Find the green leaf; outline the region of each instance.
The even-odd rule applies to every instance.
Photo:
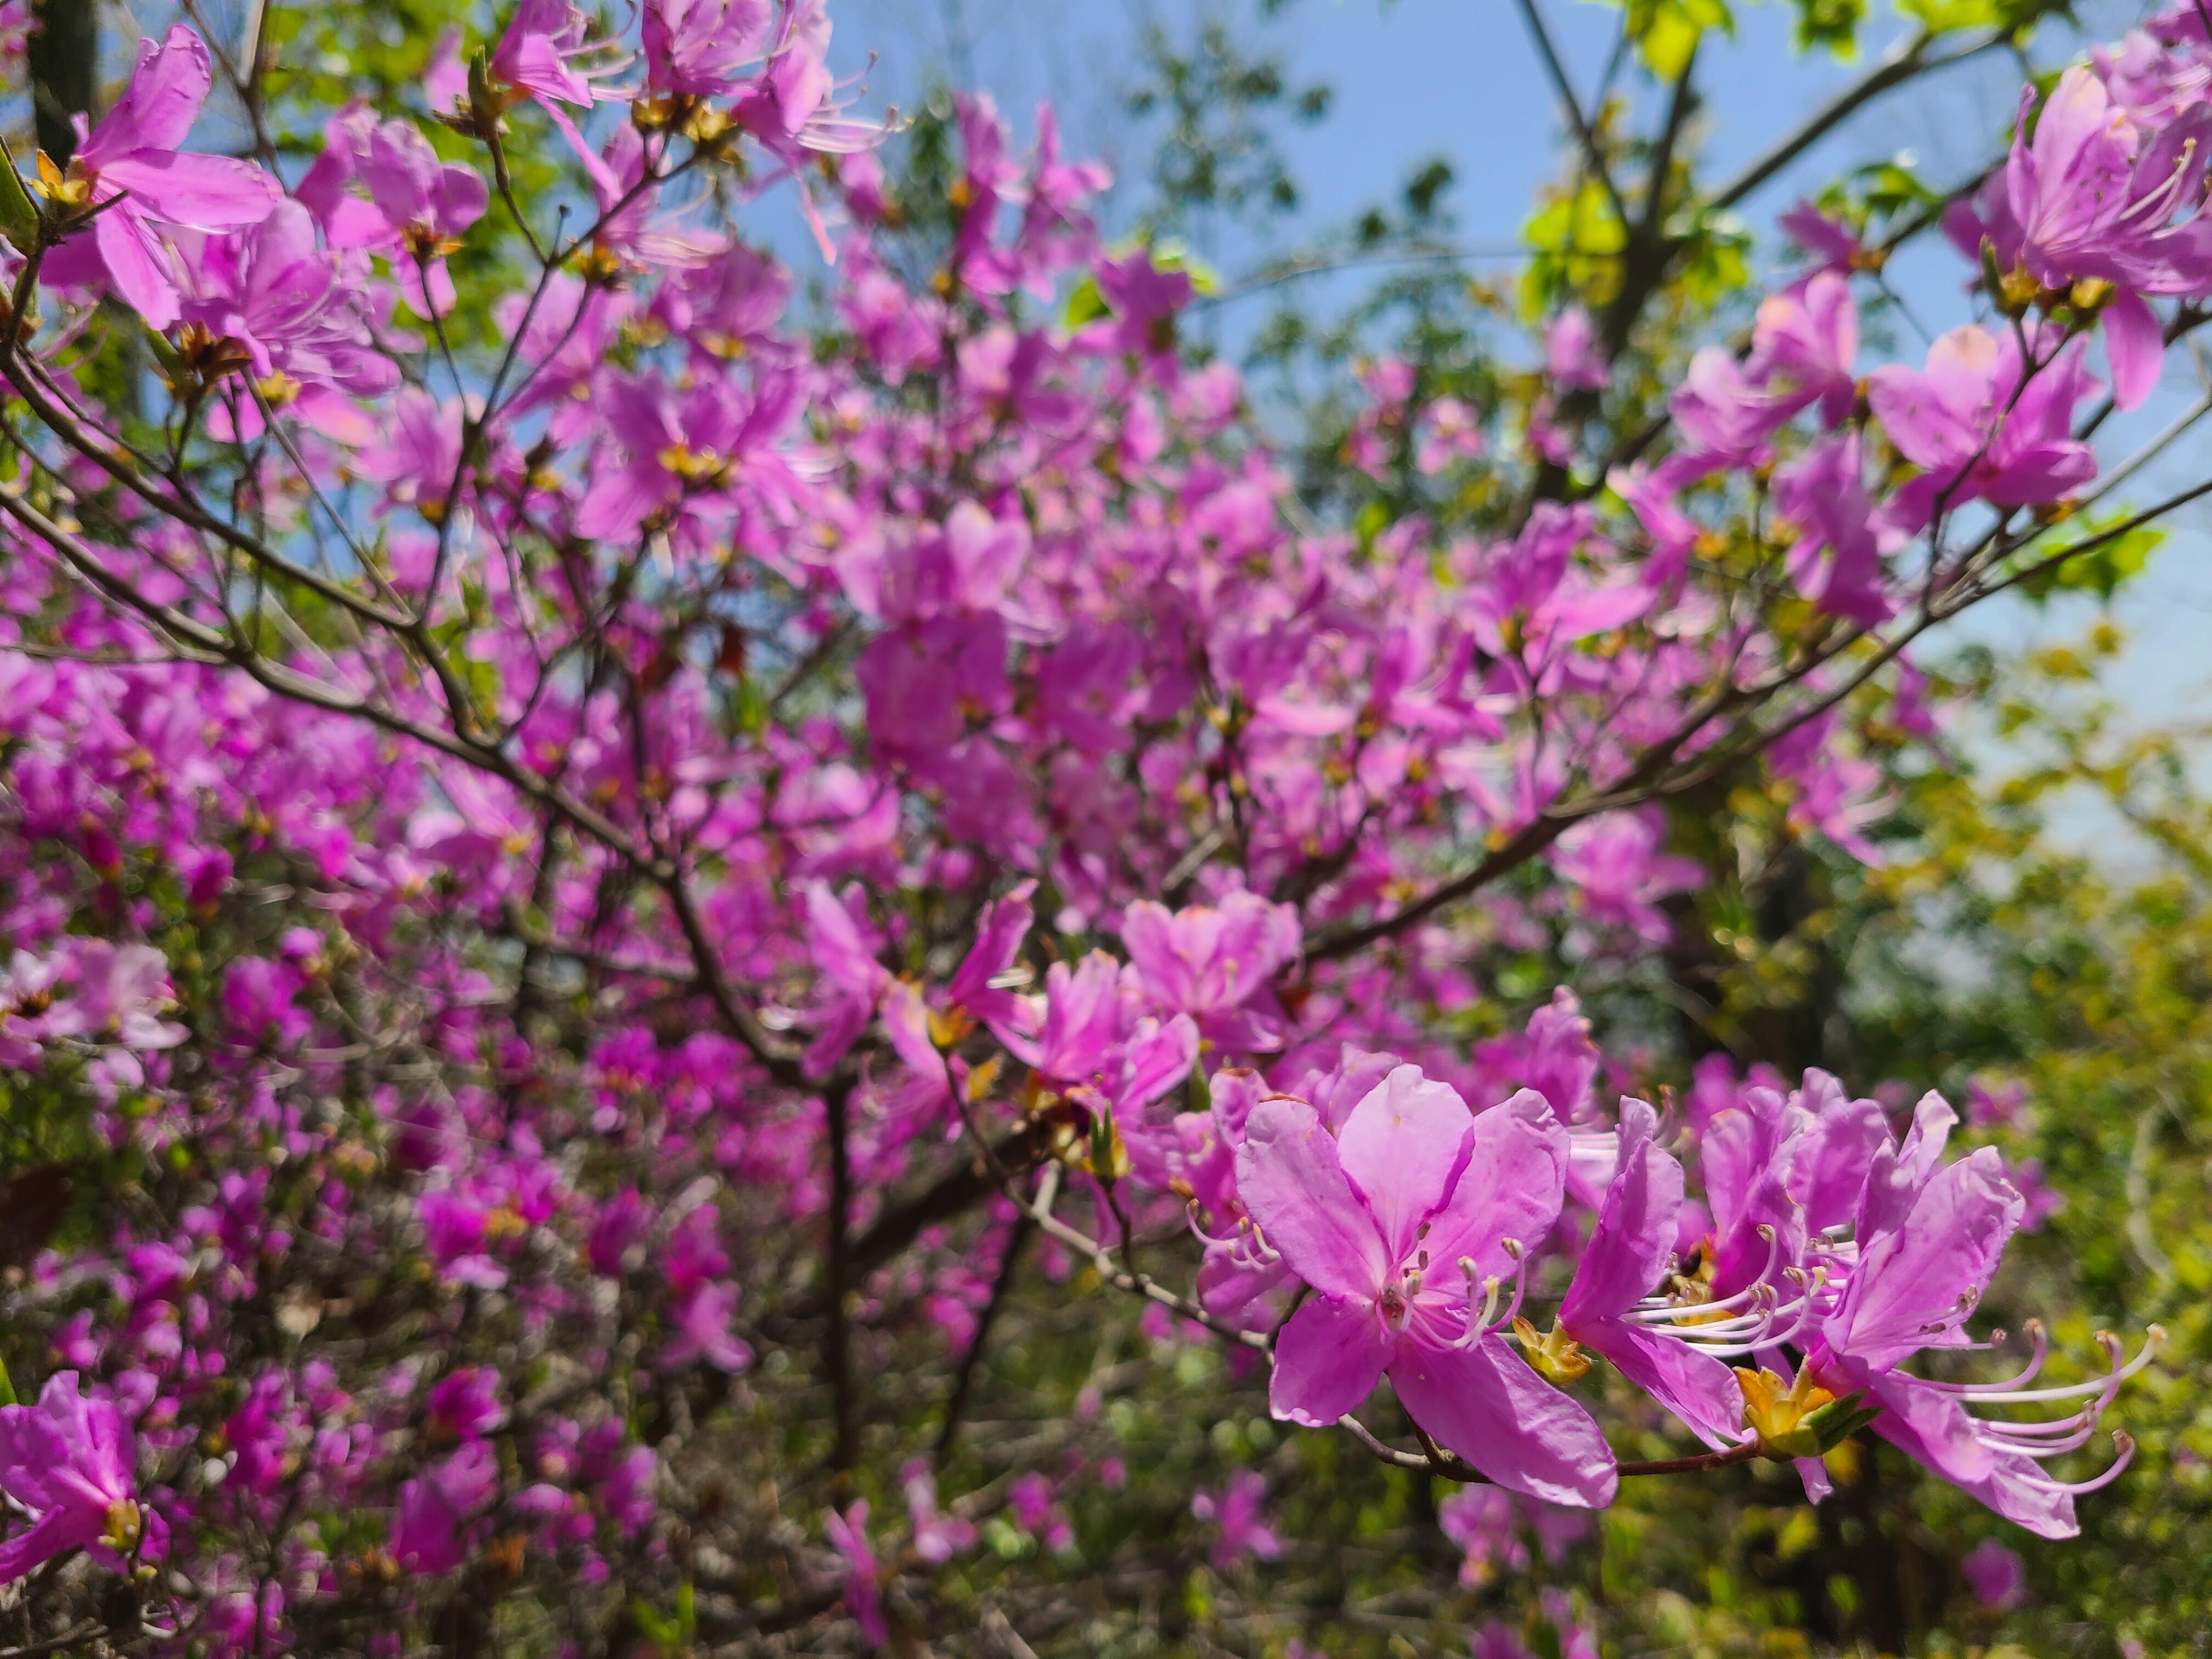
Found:
[[[1801,1431],[1809,1431],[1820,1455],[1825,1455],[1859,1430],[1869,1425],[1881,1415],[1881,1407],[1862,1405],[1864,1395],[1863,1389],[1831,1401],[1808,1414],[1801,1425]]]
[[[2145,525],[2100,544],[2022,580],[2021,588],[2033,599],[2041,604],[2060,592],[2093,593],[2101,601],[2109,602],[2120,586],[2141,573],[2166,535],[2163,529]]]
[[[634,1599],[631,1609],[633,1620],[641,1632],[655,1650],[672,1659],[683,1651],[688,1641],[683,1614],[684,1605],[679,1595],[678,1615],[673,1618],[665,1616],[641,1598]]]
[[[149,326],[143,330],[149,348],[173,386],[182,387],[188,376],[182,357],[165,335]]]
[[[0,1407],[18,1404],[18,1398],[3,1361],[0,1361]]]
[[[1795,41],[1801,52],[1822,46],[1840,60],[1856,56],[1857,32],[1865,15],[1865,0],[1793,0],[1799,16]]]
[[[767,696],[752,677],[748,675],[740,678],[736,688],[734,702],[734,716],[738,732],[748,737],[757,735],[768,725],[770,712]]]
[[[1691,58],[1705,32],[1715,29],[1733,37],[1734,17],[1724,0],[1631,0],[1627,13],[1627,30],[1648,70],[1657,78],[1668,82],[1678,79],[1688,67]]]
[[[1071,330],[1078,329],[1111,313],[1095,278],[1087,275],[1069,296],[1064,313],[1064,325]]]
[[[1932,34],[1996,27],[2003,20],[2003,9],[1996,0],[1899,0],[1898,9],[1900,14],[1921,22]]]
[[[39,213],[25,187],[4,138],[0,140],[0,232],[19,250],[28,253],[37,244]]]

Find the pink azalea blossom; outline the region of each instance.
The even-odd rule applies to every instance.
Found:
[[[89,228],[64,244],[46,266],[50,281],[82,281],[95,269],[150,326],[165,330],[179,319],[181,306],[178,258],[161,234],[166,228],[216,232],[257,224],[273,211],[283,195],[276,181],[251,162],[181,152],[211,86],[212,66],[206,44],[185,24],[177,23],[161,43],[142,39],[132,76],[121,96],[88,134],[77,117],[81,141],[70,165],[71,176],[86,180],[92,204],[116,204],[97,215]]]
[[[1985,1607],[1997,1612],[2009,1611],[2024,1599],[2025,1573],[2021,1556],[1991,1539],[1984,1539],[1960,1561],[1960,1568],[1977,1601]]]
[[[842,1514],[831,1510],[823,1516],[825,1533],[844,1562],[844,1603],[858,1625],[862,1640],[872,1649],[879,1649],[889,1641],[890,1632],[884,1617],[878,1565],[867,1532],[869,1505],[866,1500],[856,1500]]]
[[[1917,1350],[1968,1346],[1964,1329],[2025,1209],[2021,1196],[2004,1178],[2001,1155],[1986,1147],[1946,1166],[1939,1158],[1956,1114],[1932,1094],[1920,1104],[1903,1146],[1876,1153],[1855,1221],[1858,1257],[1835,1310],[1826,1316],[1804,1361],[1811,1377],[1837,1396],[1859,1390],[1882,1409],[1873,1431],[2009,1520],[2045,1537],[2069,1537],[2079,1531],[2073,1499],[2110,1482],[2128,1462],[2130,1447],[2100,1475],[2075,1484],[2055,1480],[2041,1462],[2083,1445],[2094,1435],[2096,1414],[2129,1371],[2115,1357],[2109,1377],[2078,1385],[2027,1390],[2017,1386],[2040,1366],[2040,1327],[2036,1361],[2010,1383],[1961,1385],[1923,1381],[1900,1368]],[[1984,1419],[1972,1414],[1973,1404],[2002,1405],[2021,1400],[2081,1402],[2087,1406],[2055,1434],[2050,1426]],[[2147,1364],[2154,1343],[2133,1364]]]
[[[1231,1476],[1226,1490],[1218,1497],[1204,1492],[1194,1496],[1191,1506],[1193,1516],[1214,1527],[1215,1537],[1209,1558],[1216,1571],[1224,1571],[1247,1553],[1263,1562],[1278,1559],[1283,1551],[1282,1542],[1263,1521],[1266,1480],[1255,1470],[1239,1470]]]
[[[1311,1105],[1286,1098],[1265,1099],[1252,1112],[1237,1158],[1238,1190],[1268,1243],[1315,1292],[1279,1335],[1269,1403],[1278,1419],[1325,1426],[1361,1405],[1387,1370],[1405,1407],[1432,1437],[1500,1485],[1547,1501],[1589,1507],[1609,1503],[1616,1485],[1613,1455],[1586,1411],[1535,1376],[1500,1336],[1495,1290],[1509,1279],[1520,1285],[1528,1251],[1551,1230],[1564,1196],[1565,1133],[1542,1099],[1527,1091],[1476,1116],[1450,1088],[1401,1065],[1358,1103],[1334,1137]]]
[[[1938,338],[1929,349],[1924,370],[1886,366],[1869,378],[1873,413],[1902,454],[1929,472],[1916,486],[1921,522],[1944,494],[1954,507],[1980,496],[2002,507],[2057,501],[2095,477],[2094,453],[2070,431],[2074,407],[2096,386],[2084,365],[2084,342],[2075,340],[2027,375],[2014,335],[1968,324]]]
[[[60,1371],[49,1379],[34,1406],[0,1406],[0,1489],[30,1517],[29,1528],[0,1542],[0,1583],[14,1583],[56,1555],[81,1548],[89,1550],[112,1569],[120,1568],[120,1558],[139,1551],[157,1554],[167,1528],[138,1502],[134,1480],[134,1440],[112,1400],[82,1395],[76,1371]]]

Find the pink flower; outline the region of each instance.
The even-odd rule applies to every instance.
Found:
[[[648,522],[669,512],[691,490],[717,489],[739,470],[757,474],[775,465],[763,452],[784,430],[797,411],[800,386],[793,376],[778,374],[766,377],[748,392],[720,377],[678,392],[656,377],[610,375],[597,390],[608,415],[608,429],[629,459],[621,464],[602,451],[592,481],[577,513],[577,533],[595,538],[630,539]]]
[[[734,1374],[750,1369],[753,1358],[752,1347],[733,1334],[730,1327],[739,1294],[735,1286],[722,1283],[702,1284],[680,1298],[672,1313],[672,1334],[657,1361],[662,1368],[673,1369],[702,1360],[726,1373]]]
[[[115,1404],[110,1399],[82,1397],[76,1371],[60,1371],[48,1380],[35,1407],[13,1405],[0,1408],[0,1490],[32,1517],[30,1528],[0,1544],[0,1583],[13,1583],[58,1554],[84,1547],[112,1570],[119,1570],[122,1557],[167,1536],[159,1519],[143,1509],[135,1498],[133,1441]]]
[[[769,0],[644,0],[642,40],[651,90],[705,97],[726,95],[734,89],[738,71],[759,60],[769,45],[775,21]]]
[[[1230,893],[1217,905],[1191,906],[1173,914],[1150,900],[1132,903],[1124,913],[1121,930],[1135,984],[1162,1009],[1190,1015],[1203,1035],[1225,1048],[1243,1049],[1279,1048],[1288,1026],[1272,988],[1275,973],[1297,956],[1299,939],[1297,910],[1242,890]]]
[[[1960,1560],[1959,1568],[1976,1598],[1984,1607],[2002,1613],[2019,1605],[2025,1596],[2025,1571],[2020,1555],[1991,1539],[1984,1539]]]
[[[939,1565],[975,1544],[975,1528],[967,1520],[939,1509],[936,1483],[926,1459],[915,1458],[901,1469],[901,1484],[907,1498],[915,1553],[926,1562]]]
[[[1818,401],[1824,425],[1835,428],[1848,416],[1856,393],[1852,368],[1858,344],[1857,319],[1848,282],[1838,275],[1822,271],[1798,287],[1765,299],[1758,309],[1752,353],[1744,368],[1747,377],[1768,390],[1786,389],[1796,406]]]
[[[1601,390],[1607,384],[1611,372],[1595,349],[1595,331],[1588,313],[1577,305],[1563,311],[1547,329],[1545,339],[1545,372],[1555,385],[1570,389]]]
[[[1613,813],[1581,823],[1562,836],[1549,857],[1554,869],[1573,889],[1577,909],[1597,921],[1628,929],[1648,944],[1664,944],[1673,934],[1672,926],[1656,902],[1703,884],[1705,872],[1695,861],[1662,852],[1665,826],[1662,813]]]
[[[562,122],[568,118],[553,106],[559,102],[588,106],[599,100],[620,101],[626,94],[594,83],[623,66],[616,43],[590,39],[591,21],[573,0],[521,0],[491,55],[489,66],[492,76],[501,83],[528,93]]]
[[[1864,483],[1860,437],[1855,430],[1826,436],[1774,475],[1775,505],[1781,521],[1800,532],[1786,556],[1785,568],[1801,594],[1821,610],[1871,627],[1886,619],[1894,609],[1885,593],[1882,556],[1903,538],[1881,522]]]
[[[70,176],[88,182],[90,204],[116,203],[94,218],[88,232],[67,241],[46,269],[58,283],[82,280],[97,269],[149,326],[165,330],[179,319],[181,299],[174,254],[160,237],[157,226],[220,232],[257,223],[269,216],[283,196],[277,182],[252,162],[179,152],[211,86],[211,61],[206,46],[191,29],[179,22],[161,44],[142,39],[132,77],[121,97],[80,144],[70,163]]]
[[[359,298],[342,279],[336,259],[316,245],[314,220],[307,207],[287,198],[258,225],[231,236],[208,240],[189,269],[181,318],[244,346],[255,375],[264,379],[281,372],[308,391],[333,386],[356,395],[371,396],[391,390],[399,380],[396,364],[372,348]]]
[[[2133,118],[2112,102],[2105,83],[2089,68],[2078,64],[2066,70],[2044,104],[2031,141],[2027,126],[2036,100],[2033,87],[2023,88],[2014,142],[2003,175],[2005,218],[1992,228],[2000,258],[2021,260],[2036,280],[2057,287],[2084,276],[2118,285],[2102,315],[2118,406],[2130,409],[2143,400],[2155,383],[2164,347],[2160,326],[2142,295],[2196,292],[2212,281],[2212,222],[2197,216],[2212,132],[2212,110],[2199,106],[2164,124],[2147,143]]]
[[[2117,1341],[2109,1341],[2112,1365],[2107,1376],[2076,1385],[2022,1389],[2042,1363],[2041,1326],[2034,1358],[2021,1376],[1995,1384],[1930,1383],[1900,1369],[1917,1350],[1967,1346],[1962,1326],[1978,1302],[2025,1208],[2021,1195],[2004,1179],[2002,1158],[1986,1146],[1948,1166],[1939,1159],[1956,1114],[1933,1093],[1922,1101],[1905,1142],[1876,1153],[1855,1221],[1857,1257],[1840,1299],[1826,1316],[1804,1361],[1811,1379],[1836,1396],[1860,1389],[1882,1411],[1872,1429],[1911,1457],[2008,1519],[2043,1537],[2063,1538],[2078,1533],[2073,1498],[2111,1482],[2130,1461],[2131,1443],[2102,1474],[2076,1484],[2054,1480],[2041,1463],[2084,1445],[2094,1432],[2096,1418],[2127,1376],[2148,1362],[2158,1332],[2131,1365],[2119,1364]],[[2045,1424],[1986,1420],[1970,1413],[1972,1404],[2081,1402],[2073,1418]],[[1826,1490],[1817,1463],[1800,1464],[1814,1497]]]
[[[470,1549],[465,1530],[468,1522],[489,1504],[499,1486],[498,1455],[489,1442],[474,1439],[399,1488],[388,1542],[393,1558],[410,1571],[434,1576],[454,1570],[469,1559]]]
[[[1502,1486],[1550,1501],[1590,1508],[1608,1504],[1617,1485],[1613,1454],[1587,1411],[1540,1378],[1500,1336],[1496,1291],[1510,1277],[1518,1287],[1528,1250],[1551,1231],[1564,1199],[1565,1134],[1547,1104],[1528,1091],[1474,1117],[1457,1092],[1402,1065],[1357,1104],[1335,1138],[1310,1104],[1281,1097],[1263,1100],[1252,1110],[1237,1157],[1238,1190],[1267,1243],[1315,1292],[1279,1333],[1269,1401],[1275,1417],[1317,1427],[1332,1424],[1362,1404],[1387,1370],[1407,1413],[1435,1438]]]
[[[870,1507],[866,1500],[855,1500],[842,1515],[832,1510],[823,1516],[823,1527],[832,1546],[845,1560],[845,1604],[858,1625],[862,1639],[872,1650],[886,1644],[890,1633],[884,1617],[878,1568],[866,1530]]]
[[[445,258],[489,204],[489,190],[481,176],[465,165],[442,162],[421,131],[407,119],[377,121],[365,106],[356,106],[333,118],[326,129],[326,148],[303,179],[295,194],[322,219],[331,247],[368,251],[389,258],[408,302],[428,315],[445,316],[457,300]],[[367,201],[349,192],[354,183],[368,191]]]
[[[1222,1496],[1202,1492],[1194,1496],[1190,1508],[1195,1519],[1213,1523],[1217,1535],[1209,1559],[1216,1571],[1224,1571],[1247,1553],[1263,1562],[1275,1560],[1283,1553],[1282,1540],[1265,1524],[1262,1508],[1266,1493],[1266,1480],[1255,1471],[1240,1470],[1232,1474]]]
[[[1685,1178],[1680,1164],[1656,1144],[1656,1115],[1644,1101],[1623,1100],[1618,1137],[1618,1171],[1607,1192],[1598,1222],[1558,1314],[1557,1328],[1572,1341],[1598,1352],[1716,1449],[1741,1438],[1741,1402],[1735,1377],[1723,1361],[1678,1340],[1674,1330],[1630,1318],[1640,1300],[1664,1280],[1674,1259]]]
[[[1865,252],[1858,237],[1842,222],[1820,211],[1811,201],[1801,200],[1795,207],[1778,218],[1778,224],[1797,245],[1816,258],[1819,270],[1850,272]]]
[[[1907,527],[1917,530],[1948,489],[1949,508],[1979,497],[2000,506],[2037,505],[2057,501],[2094,478],[2098,466],[2091,446],[2071,434],[2072,410],[2096,386],[2083,363],[2085,342],[2075,339],[2023,383],[2023,363],[2014,336],[1969,324],[1949,331],[1930,345],[1923,371],[1893,365],[1876,370],[1868,382],[1873,412],[1900,453],[1928,473],[1905,488],[1918,508]]]

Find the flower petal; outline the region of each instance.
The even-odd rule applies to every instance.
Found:
[[[1373,1391],[1390,1356],[1390,1343],[1371,1304],[1360,1299],[1310,1298],[1282,1328],[1277,1338],[1269,1397],[1271,1413],[1276,1419],[1317,1427],[1328,1426],[1364,1402]]]
[[[1389,1367],[1390,1379],[1408,1413],[1428,1433],[1494,1482],[1525,1495],[1569,1506],[1599,1508],[1611,1503],[1617,1487],[1616,1459],[1595,1422],[1578,1403],[1540,1379],[1498,1336],[1492,1335],[1469,1349],[1436,1349],[1401,1341]]]
[[[1344,1170],[1361,1194],[1381,1230],[1393,1262],[1403,1262],[1413,1255],[1418,1230],[1454,1188],[1466,1166],[1474,1133],[1474,1120],[1461,1096],[1445,1084],[1426,1079],[1418,1066],[1401,1064],[1355,1107],[1339,1134],[1338,1153]]]
[[[1368,1210],[1352,1188],[1339,1162],[1337,1146],[1311,1105],[1280,1097],[1262,1101],[1250,1114],[1237,1159],[1238,1191],[1247,1209],[1292,1270],[1324,1296],[1372,1302],[1397,1264],[1386,1255],[1383,1240]]]
[[[1478,1279],[1493,1274],[1510,1276],[1516,1269],[1502,1243],[1510,1237],[1532,1249],[1551,1231],[1564,1200],[1569,1139],[1543,1096],[1525,1088],[1507,1101],[1475,1115],[1466,1167],[1424,1243],[1434,1262],[1449,1270],[1464,1257],[1474,1261]]]
[[[249,226],[266,219],[284,198],[276,179],[255,164],[229,157],[149,152],[118,159],[100,170],[100,183],[125,190],[145,216],[173,224],[211,231]]]

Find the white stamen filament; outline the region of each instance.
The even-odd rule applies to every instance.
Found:
[[[2136,1448],[2134,1438],[2123,1431],[2116,1431],[2112,1437],[2118,1455],[2114,1462],[2099,1474],[2082,1482],[2069,1483],[2045,1480],[2026,1475],[2016,1477],[2021,1483],[2033,1489],[2056,1494],[2079,1496],[2096,1492],[2111,1484],[2121,1475],[2131,1462]]]
[[[1972,1402],[1984,1404],[2032,1404],[2075,1399],[2106,1393],[2146,1368],[2166,1338],[2163,1328],[2154,1324],[2148,1328],[2143,1346],[2134,1359],[2123,1365],[2119,1362],[2123,1350],[2118,1340],[2108,1334],[2100,1334],[2115,1368],[2106,1376],[2075,1384],[2032,1389],[1968,1384],[1947,1385],[1947,1391],[1966,1395]]]

